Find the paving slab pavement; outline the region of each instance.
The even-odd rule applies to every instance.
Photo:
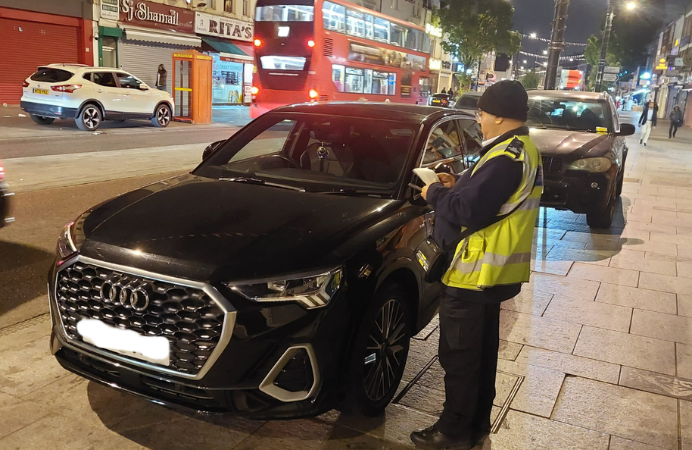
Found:
[[[642,450],[687,449],[692,443],[692,272],[692,130],[681,129],[676,140],[669,140],[663,120],[646,147],[639,146],[637,136],[628,139],[630,154],[627,161],[625,185],[615,224],[610,230],[590,231],[582,215],[543,210],[536,233],[532,279],[518,298],[504,304],[501,319],[502,338],[493,433],[478,449],[508,450],[565,449]],[[0,329],[0,402],[0,448],[135,448],[166,449],[180,448],[231,449],[277,448],[324,449],[410,449],[409,432],[433,424],[443,402],[443,373],[437,361],[438,321],[434,321],[414,339],[401,391],[382,418],[368,419],[349,417],[333,411],[316,418],[289,421],[255,422],[236,418],[183,414],[141,401],[81,379],[62,370],[48,352],[48,316],[40,313],[36,318]]]

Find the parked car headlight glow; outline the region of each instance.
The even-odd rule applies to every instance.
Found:
[[[568,170],[577,170],[593,172],[606,172],[611,168],[612,164],[611,160],[602,156],[597,158],[586,158],[578,160],[573,162],[568,166]]]
[[[79,250],[84,240],[83,225],[88,213],[84,213],[76,219],[66,224],[59,236],[56,250],[61,260],[63,261],[75,255]]]
[[[281,280],[276,280],[253,284],[240,285],[231,283],[225,284],[232,290],[249,300],[257,302],[297,302],[309,309],[319,308],[327,305],[340,288],[343,280],[343,268],[339,268],[317,275]]]

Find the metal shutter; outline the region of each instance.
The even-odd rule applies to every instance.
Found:
[[[35,72],[38,66],[54,63],[79,63],[78,27],[0,18],[0,103],[19,104],[22,94],[22,84],[25,79]]]
[[[141,41],[128,40],[124,38],[119,42],[119,60],[123,70],[131,73],[143,81],[152,88],[155,87],[158,68],[159,64],[163,64],[167,72],[167,92],[172,93],[173,74],[172,67],[172,54],[175,52],[189,50],[189,47],[177,46],[159,43],[148,43]]]

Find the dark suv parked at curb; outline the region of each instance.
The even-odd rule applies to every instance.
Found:
[[[412,105],[335,103],[286,106],[263,115],[228,140],[207,148],[204,161],[192,173],[165,180],[120,196],[92,208],[66,226],[58,241],[58,257],[49,275],[52,326],[51,349],[62,366],[89,379],[159,403],[205,411],[224,411],[254,418],[289,418],[319,414],[340,404],[366,415],[379,414],[394,396],[404,370],[410,339],[429,322],[437,310],[441,284],[425,284],[423,270],[414,253],[431,228],[432,213],[408,183],[415,183],[412,169],[421,165],[458,173],[480,148],[478,128],[471,116],[453,110]]]
[[[624,137],[632,135],[636,129],[630,124],[620,124],[616,109],[611,97],[604,93],[563,91],[530,91],[528,120],[527,124],[531,129],[531,138],[542,154],[545,185],[541,205],[586,214],[588,225],[595,228],[609,228],[612,222],[618,198],[622,191],[628,150]]]

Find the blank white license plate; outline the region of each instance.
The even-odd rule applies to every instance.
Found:
[[[82,333],[82,340],[86,343],[120,355],[127,356],[151,363],[163,366],[169,366],[171,362],[170,356],[167,351],[166,354],[160,358],[148,355],[141,350],[137,350],[119,347],[108,347],[101,345],[92,337],[87,334]],[[151,339],[140,334],[134,333],[134,335],[143,340],[149,340]],[[82,323],[87,322],[85,318]]]

